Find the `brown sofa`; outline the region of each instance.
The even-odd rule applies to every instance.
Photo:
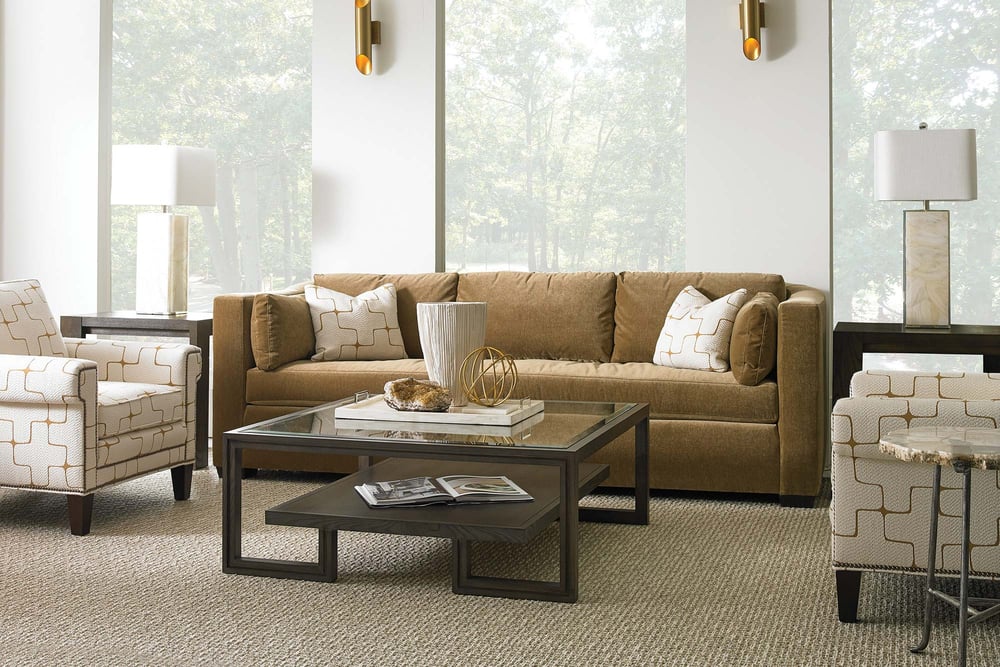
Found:
[[[363,389],[379,394],[385,381],[407,376],[426,377],[416,323],[417,301],[488,301],[487,343],[517,358],[519,381],[515,395],[546,399],[647,402],[651,405],[650,472],[652,488],[779,494],[784,504],[806,503],[818,493],[824,461],[826,425],[825,394],[826,304],[821,291],[785,283],[781,276],[770,274],[653,272],[567,273],[490,272],[389,275],[365,274],[317,274],[315,284],[354,295],[391,281],[397,288],[399,321],[408,359],[392,361],[310,361],[312,328],[304,298],[293,290],[282,295],[237,294],[214,299],[214,464],[221,467],[222,434],[227,430],[354,394]],[[692,285],[713,300],[743,286],[749,293],[772,292],[778,299],[776,369],[756,386],[741,385],[732,374],[668,368],[650,362],[669,305],[685,285]],[[346,472],[357,468],[354,458],[246,453],[245,467]],[[598,460],[612,463],[611,486],[632,486],[630,434],[604,448]]]

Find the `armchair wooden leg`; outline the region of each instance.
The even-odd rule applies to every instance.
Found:
[[[836,570],[837,599],[839,620],[842,622],[853,623],[857,622],[858,618],[857,614],[861,581],[862,571],[858,570]]]
[[[93,494],[86,495],[66,495],[69,514],[71,534],[79,536],[87,535],[90,532],[93,504]]]
[[[172,468],[171,471],[173,490],[175,500],[188,500],[190,496],[194,464],[189,464]]]

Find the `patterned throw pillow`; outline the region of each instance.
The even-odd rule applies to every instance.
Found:
[[[731,336],[734,322],[738,313],[748,296],[747,289],[739,289],[712,302],[692,286],[688,286],[683,289],[669,309],[654,351],[653,363],[657,365],[720,372],[728,371]]]
[[[4,282],[0,283],[0,353],[25,355],[67,357],[67,351],[59,330],[53,317],[38,281],[30,279]]]
[[[395,285],[389,283],[354,297],[312,284],[305,286],[305,297],[308,304],[316,340],[316,352],[311,360],[386,360],[407,358],[397,317],[397,299]]]

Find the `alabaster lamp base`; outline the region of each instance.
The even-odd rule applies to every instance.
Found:
[[[950,269],[949,210],[910,210],[904,212],[904,327],[911,328],[950,328]]]
[[[145,212],[138,216],[136,256],[136,312],[142,314],[174,314],[187,312],[188,264],[188,216],[156,212]]]

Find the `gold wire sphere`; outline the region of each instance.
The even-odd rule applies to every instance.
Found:
[[[460,371],[461,388],[466,397],[475,404],[489,407],[501,404],[511,397],[517,383],[517,370],[514,360],[497,348],[485,346],[473,350],[463,361]]]

